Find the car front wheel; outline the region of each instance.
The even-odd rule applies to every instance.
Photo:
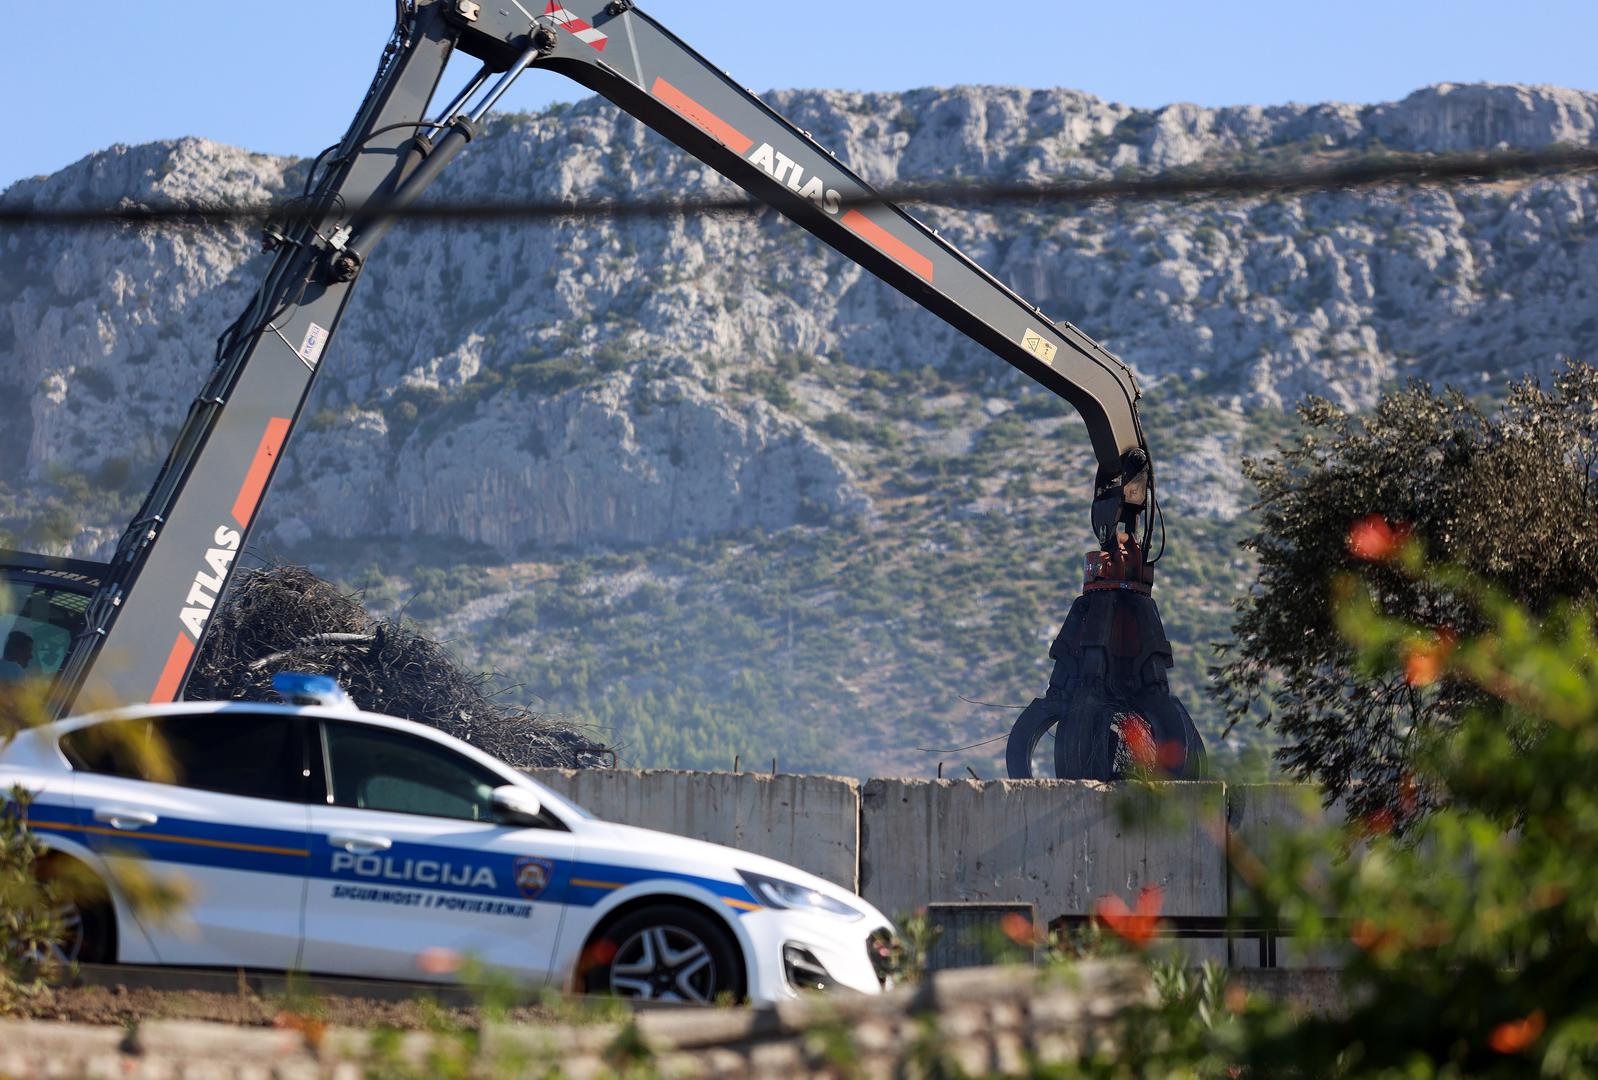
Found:
[[[631,911],[606,928],[585,950],[590,962],[583,979],[584,989],[592,993],[607,993],[627,999],[710,1004],[727,997],[740,1001],[746,994],[744,971],[737,945],[725,928],[702,912],[676,905],[658,905]]]

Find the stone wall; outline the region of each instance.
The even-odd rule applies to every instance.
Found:
[[[628,1022],[490,1026],[478,1037],[464,1033],[413,1032],[391,1039],[358,1029],[324,1029],[310,1023],[268,1029],[179,1020],[149,1021],[134,1028],[0,1020],[0,1076],[206,1077],[210,1080],[418,1075],[529,1076],[558,1075],[574,1080],[618,1074],[627,1063],[647,1066],[639,1072],[683,1078],[729,1076],[897,1075],[934,1055],[968,1075],[1022,1074],[1035,1064],[1064,1063],[1114,1037],[1115,1016],[1130,1005],[1153,1001],[1153,988],[1137,965],[1089,961],[1075,967],[1069,980],[1024,968],[987,968],[934,974],[921,986],[875,997],[840,996],[789,1002],[774,1009],[660,1010],[640,1012]]]

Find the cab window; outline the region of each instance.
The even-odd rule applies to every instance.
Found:
[[[73,731],[62,738],[61,748],[74,766],[83,771],[151,782],[165,782],[196,789],[247,797],[299,802],[304,797],[305,765],[300,747],[299,724],[292,716],[213,713],[110,721]]]
[[[0,683],[31,678],[53,678],[59,671],[68,655],[73,638],[82,630],[89,597],[80,587],[59,587],[48,584],[16,581],[0,588],[0,639]]]
[[[493,820],[491,793],[506,781],[498,775],[434,742],[411,735],[368,725],[328,722],[322,724],[331,804],[345,807],[488,822]]]

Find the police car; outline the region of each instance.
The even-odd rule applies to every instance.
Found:
[[[728,996],[769,1003],[809,989],[837,987],[873,993],[885,986],[892,929],[879,912],[845,889],[771,859],[677,836],[602,821],[502,762],[431,727],[354,709],[333,679],[279,674],[275,685],[285,704],[197,703],[141,707],[67,720],[22,732],[0,750],[0,790],[19,784],[33,793],[29,823],[50,852],[44,872],[86,868],[104,887],[104,897],[75,905],[69,953],[82,961],[283,969],[342,976],[449,980],[454,958],[471,957],[530,983],[644,999],[708,1002]],[[160,920],[129,906],[118,885],[117,863],[185,878],[192,897],[175,916]],[[164,746],[174,782],[158,782],[140,745]]]

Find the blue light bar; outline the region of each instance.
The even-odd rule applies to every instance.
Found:
[[[310,705],[334,708],[353,708],[353,703],[338,681],[330,676],[297,672],[279,672],[274,675],[272,685],[274,691],[287,703],[297,705]]]

